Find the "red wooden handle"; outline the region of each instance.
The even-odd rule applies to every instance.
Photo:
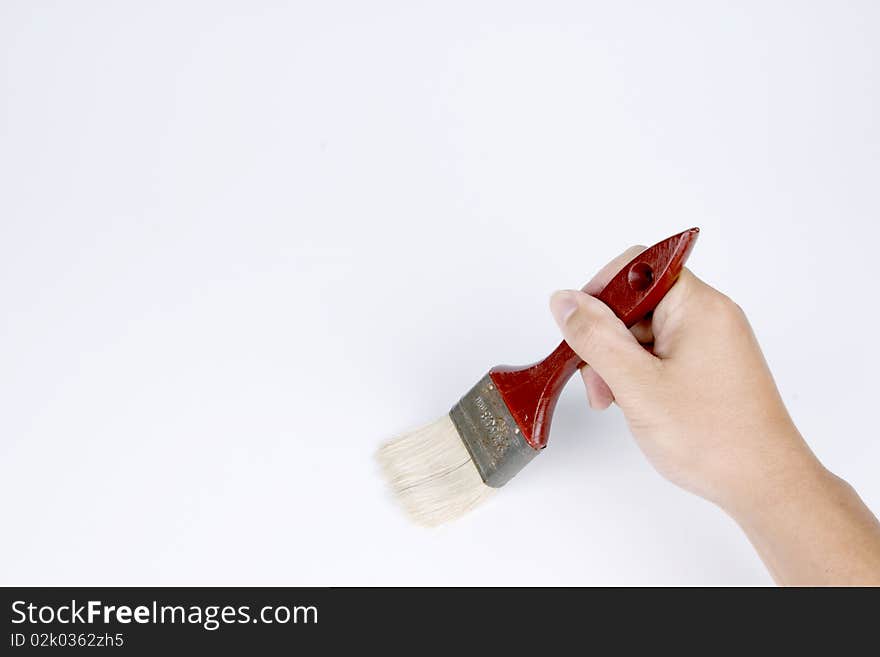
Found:
[[[553,412],[561,391],[574,372],[585,364],[564,340],[553,352],[542,361],[522,367],[501,366],[490,369],[490,376],[527,441],[535,449],[543,449],[547,443]],[[692,228],[658,243],[644,251],[622,268],[597,296],[628,326],[632,326],[654,309],[673,285],[692,249],[699,233],[699,228]]]

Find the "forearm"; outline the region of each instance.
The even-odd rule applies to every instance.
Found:
[[[754,495],[748,502],[727,510],[741,526],[753,544],[776,582],[781,585],[880,585],[880,523],[851,486],[825,468],[810,454],[783,476]]]

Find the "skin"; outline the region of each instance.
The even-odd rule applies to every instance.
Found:
[[[750,539],[775,581],[781,585],[880,585],[880,523],[850,485],[826,469],[812,452],[790,418],[744,312],[732,300],[685,270],[650,318],[628,330],[603,303],[592,297],[644,247],[633,247],[603,268],[581,291],[565,290],[554,293],[549,306],[568,344],[588,364],[581,370],[591,408],[602,410],[615,403],[622,409],[637,444],[656,470],[671,483],[711,501],[733,517]]]

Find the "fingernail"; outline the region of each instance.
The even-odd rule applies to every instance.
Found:
[[[578,308],[578,304],[575,297],[576,293],[570,290],[562,290],[554,293],[551,298],[550,303],[550,308],[555,320],[561,328],[568,319]]]

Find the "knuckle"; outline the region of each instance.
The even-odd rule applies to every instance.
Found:
[[[716,297],[714,311],[726,320],[741,321],[745,319],[745,314],[742,308],[732,299],[728,296],[719,292]]]

